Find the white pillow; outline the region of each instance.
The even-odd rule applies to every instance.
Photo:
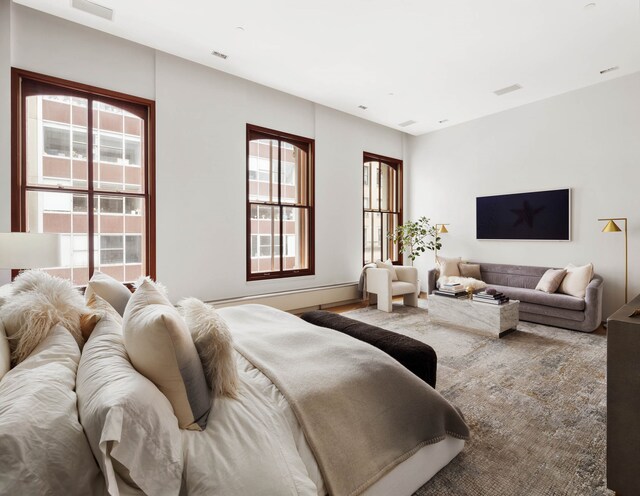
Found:
[[[376,267],[380,269],[380,268],[390,270],[391,274],[392,281],[397,281],[398,277],[394,266],[391,260],[389,259],[388,258],[386,262],[382,262],[381,260],[377,260],[375,261]]]
[[[168,399],[172,406],[180,427],[193,430],[204,430],[211,405],[211,398],[199,356],[186,324],[176,309],[150,280],[144,280],[131,298],[125,311],[123,324],[124,336],[124,344],[133,365],[142,374],[153,382]]]
[[[81,315],[87,311],[82,295],[72,286],[71,281],[52,276],[44,271],[36,270],[29,270],[19,274],[13,283],[13,293],[10,299],[0,307],[0,317],[3,321],[7,335],[9,339],[13,362],[17,364],[24,360],[47,335],[56,324],[60,324],[72,334],[81,348],[84,342],[81,332],[80,323]]]
[[[438,256],[437,259],[437,265],[439,269],[439,273],[440,277],[445,276],[453,276],[460,277],[461,275],[458,264],[461,262],[461,257],[453,258],[449,258]]]
[[[577,267],[572,264],[565,266],[566,274],[560,285],[559,292],[580,298],[584,298],[586,294],[586,288],[591,280],[593,275],[593,264],[589,264]]]
[[[181,435],[171,404],[152,382],[136,371],[128,359],[122,336],[122,319],[113,309],[107,310],[102,315],[84,348],[78,369],[77,380],[78,405],[81,421],[93,452],[104,474],[109,494],[118,496],[117,475],[133,487],[139,488],[146,494],[179,494],[183,467]],[[91,295],[98,309],[111,306],[95,295]]]
[[[87,285],[85,292],[85,300],[88,302],[92,294],[96,294],[113,306],[113,307],[121,316],[123,315],[127,304],[132,294],[130,290],[121,282],[110,276],[96,270]]]
[[[8,283],[10,284],[5,284],[1,286],[0,287],[0,307],[7,301],[12,294],[13,292],[12,284]]]
[[[58,325],[52,329],[27,358],[8,372],[0,382],[0,495],[38,495],[53,494],[77,496],[104,494],[104,479],[93,456],[87,439],[78,419],[77,398],[75,393],[77,364],[80,358],[80,352],[74,339],[66,329]]]
[[[237,398],[238,376],[231,333],[225,321],[211,305],[206,304],[195,298],[185,298],[178,305],[188,327],[201,360],[209,387],[213,390],[215,394],[233,398]]]
[[[2,378],[11,368],[10,351],[9,345],[5,329],[2,321],[0,318],[0,381]]]
[[[562,281],[566,274],[566,269],[548,269],[541,278],[538,283],[535,289],[541,291],[548,293],[555,293],[558,289]]]

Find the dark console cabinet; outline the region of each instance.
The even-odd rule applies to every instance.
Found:
[[[633,310],[640,307],[640,295],[613,314],[608,320],[607,347],[607,487],[622,496],[640,495],[640,317],[629,317]]]

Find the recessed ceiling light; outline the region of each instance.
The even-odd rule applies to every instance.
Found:
[[[590,10],[596,7],[596,3],[589,3],[583,6],[584,10]]]
[[[404,122],[398,124],[399,127],[406,127],[412,125],[416,123],[416,121],[412,120],[408,120]]]
[[[369,108],[366,106],[362,105],[358,105],[358,109],[359,108],[363,110],[367,110]]]
[[[513,85],[499,89],[494,91],[494,95],[501,96],[508,93],[522,89],[522,86],[519,84],[513,84]]]
[[[442,119],[444,120],[439,120],[438,122],[439,124],[443,124],[449,121],[449,119]]]
[[[610,72],[615,71],[619,69],[619,66],[613,66],[611,67],[610,67],[600,71],[600,74],[604,74]]]
[[[228,57],[229,56],[225,54],[214,50],[214,51],[211,52],[211,54],[222,59],[226,60]]]
[[[389,92],[388,95],[389,96],[393,96],[396,95],[392,92]]]
[[[240,26],[237,26],[235,29],[241,32],[244,32],[245,31],[244,27]]]
[[[109,8],[87,0],[72,0],[72,7],[85,12],[105,19],[111,21],[113,20],[113,9]]]

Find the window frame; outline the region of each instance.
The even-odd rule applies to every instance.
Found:
[[[362,220],[362,260],[363,266],[367,263],[372,263],[366,261],[365,242],[365,223],[367,214],[374,212],[394,214],[398,216],[398,225],[402,225],[403,219],[403,162],[402,160],[368,152],[363,152],[362,169],[362,180],[361,184],[362,190],[362,205],[363,209]],[[378,179],[378,208],[371,208],[371,195],[369,199],[370,203],[369,209],[364,207],[364,193],[365,169],[364,164],[371,161],[381,162],[395,170],[397,175],[395,196],[397,199],[397,211],[392,211],[382,210],[380,205],[382,200],[381,189],[381,183]],[[403,265],[403,253],[398,248],[398,260],[391,260],[394,265]],[[370,175],[368,178],[370,189],[372,182],[372,178]],[[386,258],[381,252],[381,258]],[[386,257],[390,259],[388,251]],[[390,246],[391,241],[387,242]]]
[[[94,231],[93,199],[97,196],[107,196],[136,197],[143,200],[145,209],[145,236],[147,241],[144,252],[145,262],[142,269],[145,274],[155,279],[156,275],[156,222],[155,199],[156,194],[155,173],[155,101],[102,88],[12,67],[11,74],[11,228],[12,232],[25,232],[27,224],[26,208],[28,191],[79,193],[87,195],[88,253],[89,280],[95,270],[95,236],[101,234]],[[36,185],[27,185],[27,160],[25,132],[26,120],[26,107],[22,87],[23,80],[37,87],[56,89],[56,93],[70,97],[78,97],[88,100],[87,119],[87,188]],[[94,142],[92,128],[93,118],[90,103],[95,99],[133,113],[144,121],[146,145],[144,163],[138,164],[146,169],[143,179],[144,192],[126,191],[105,191],[93,185],[93,150]],[[13,269],[12,278],[16,276],[18,271]]]
[[[255,125],[246,123],[246,249],[245,253],[246,263],[246,281],[253,281],[315,275],[315,139],[304,137]],[[256,139],[266,139],[283,141],[293,145],[301,145],[308,149],[308,180],[306,185],[307,201],[305,205],[294,204],[282,202],[279,194],[277,202],[250,201],[250,142]],[[284,261],[284,250],[282,242],[282,228],[283,216],[279,215],[278,221],[280,225],[279,233],[280,239],[279,269],[268,272],[251,272],[251,220],[251,205],[265,205],[280,209],[289,207],[304,208],[308,213],[308,230],[307,241],[308,267],[304,269],[283,269]],[[278,157],[278,180],[280,185],[287,183],[281,183],[282,173],[280,169],[281,163],[280,157]],[[261,249],[258,245],[258,257]],[[259,181],[259,172],[258,177],[255,181]]]

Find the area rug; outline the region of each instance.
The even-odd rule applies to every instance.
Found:
[[[471,430],[471,438],[462,453],[416,492],[415,496],[586,495],[612,495],[606,488],[606,336],[589,334],[522,322],[516,331],[499,340],[429,322],[425,299],[420,301],[420,309],[394,304],[392,313],[381,312],[373,306],[346,312],[346,316],[401,333],[431,345],[438,355],[437,391],[462,410]]]

